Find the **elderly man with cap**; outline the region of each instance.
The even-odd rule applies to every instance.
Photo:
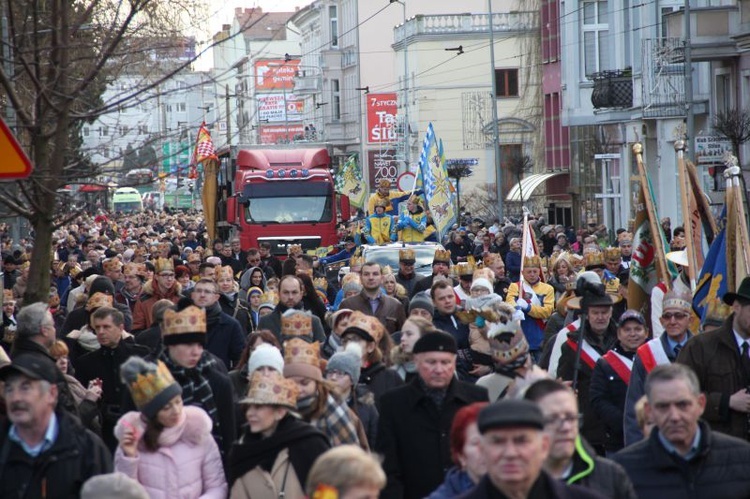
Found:
[[[731,307],[731,315],[720,328],[698,335],[685,344],[677,358],[677,362],[687,365],[697,374],[701,391],[706,395],[707,403],[703,416],[713,430],[750,441],[750,394],[747,389],[750,385],[750,277],[745,277],[736,292],[728,292],[723,297],[723,301]]]
[[[482,455],[486,461],[487,473],[473,489],[459,497],[463,499],[479,499],[502,498],[525,499],[575,498],[580,499],[603,498],[604,496],[575,485],[567,486],[556,480],[542,468],[550,450],[550,440],[548,435],[544,433],[545,421],[541,411],[535,403],[525,400],[503,400],[486,406],[480,413],[477,422],[479,431],[482,435],[480,447]]]
[[[443,280],[447,280],[454,287],[457,283],[450,277],[451,257],[451,251],[443,249],[437,249],[433,258],[432,267],[432,275],[424,277],[417,282],[412,289],[410,297],[414,297],[418,293],[431,290],[432,286],[436,281]]]
[[[585,316],[585,323],[572,328],[565,328],[557,335],[567,333],[567,337],[561,347],[557,376],[565,381],[577,380],[577,386],[573,386],[577,393],[579,406],[583,414],[582,434],[600,455],[604,455],[605,431],[604,424],[592,409],[589,398],[589,388],[594,367],[599,358],[612,348],[617,338],[617,324],[612,320],[613,298],[606,292],[604,284],[595,284],[595,280],[578,283],[579,286],[585,285],[582,295],[575,300],[580,300],[580,305]],[[580,362],[576,361],[580,347]],[[581,334],[579,327],[583,327],[583,334]],[[591,274],[586,272],[584,278]]]
[[[744,440],[715,431],[701,416],[712,409],[708,407],[707,396],[694,372],[688,367],[679,363],[657,366],[648,376],[646,382],[647,401],[645,407],[646,414],[656,425],[649,437],[624,449],[613,456],[613,460],[625,468],[640,498],[680,499],[690,497],[701,498],[750,498],[750,445]]]
[[[395,280],[405,288],[409,296],[413,296],[413,289],[419,278],[415,271],[416,256],[414,250],[409,248],[404,248],[399,250],[399,269]]]
[[[0,368],[0,381],[4,382],[4,399],[7,410],[7,420],[0,425],[0,498],[20,497],[40,498],[47,497],[76,497],[85,481],[92,476],[112,472],[112,456],[99,437],[83,427],[77,419],[65,411],[56,409],[58,395],[57,378],[59,371],[51,359],[38,355],[23,354],[14,358],[13,362]]]
[[[455,379],[456,343],[452,336],[440,331],[424,334],[415,344],[413,350],[418,376],[410,383],[385,393],[380,400],[377,451],[384,456],[383,468],[388,478],[388,484],[381,497],[385,498],[414,499],[425,497],[442,483],[445,473],[452,465],[450,453],[449,436],[453,417],[460,408],[477,401],[487,401],[487,390]]]
[[[146,275],[146,269],[145,264],[133,263],[128,263],[123,266],[122,274],[124,281],[124,285],[115,294],[115,303],[127,305],[132,314],[138,301],[143,293],[143,285]]]
[[[525,334],[533,357],[535,361],[540,357],[546,321],[554,312],[554,301],[555,291],[551,285],[542,282],[541,258],[537,256],[524,257],[521,281],[511,283],[506,296],[505,301],[524,313],[524,319],[522,325]]]
[[[630,380],[627,391],[624,416],[624,432],[625,446],[630,445],[643,438],[636,416],[635,405],[644,394],[646,375],[657,366],[675,362],[679,353],[692,336],[688,328],[692,311],[692,298],[690,293],[683,293],[672,291],[665,295],[662,304],[662,314],[659,320],[661,325],[665,330],[665,334],[654,338],[638,348],[633,364]]]

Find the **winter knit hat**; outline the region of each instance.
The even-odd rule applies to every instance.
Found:
[[[474,290],[476,288],[482,288],[487,289],[491,294],[493,291],[493,287],[489,281],[485,278],[476,278],[478,279],[474,279],[471,286],[471,290]]]
[[[112,473],[94,476],[87,480],[82,487],[80,494],[80,499],[98,499],[104,497],[112,499],[149,499],[149,495],[141,484],[120,472]]]
[[[430,316],[434,314],[434,306],[432,301],[426,294],[419,293],[413,297],[409,304],[409,313],[411,314],[412,310],[417,309],[423,309],[429,312]]]
[[[332,370],[337,370],[346,373],[351,379],[353,386],[357,386],[360,377],[361,367],[362,348],[357,342],[349,342],[344,350],[336,353],[329,359],[326,368],[326,374]]]
[[[281,353],[278,348],[270,344],[262,343],[255,348],[250,357],[247,364],[247,372],[248,376],[261,367],[269,367],[283,374],[284,366],[284,361]]]

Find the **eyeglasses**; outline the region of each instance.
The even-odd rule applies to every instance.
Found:
[[[551,427],[560,428],[566,423],[570,424],[574,423],[579,426],[582,422],[582,415],[576,414],[562,414],[564,415],[551,416],[544,419],[544,425],[547,427]]]
[[[329,369],[331,370],[327,370],[326,375],[327,378],[341,378],[345,376],[348,376],[348,374],[342,371],[335,369]]]
[[[661,318],[668,321],[674,318],[678,320],[686,319],[689,315],[685,313],[665,313],[663,314],[662,314]]]

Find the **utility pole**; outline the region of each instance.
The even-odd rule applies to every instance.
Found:
[[[693,101],[694,99],[693,90],[691,37],[690,0],[685,0],[684,5],[684,42],[685,78],[686,110],[687,157],[693,161],[695,158],[694,152],[695,146],[695,117]]]
[[[227,146],[230,147],[231,145],[231,127],[230,106],[230,102],[229,87],[227,83],[225,86],[225,100],[226,122],[226,138]]]
[[[492,4],[492,0],[488,0],[489,33],[490,37],[490,55],[491,77],[492,85],[491,92],[491,97],[493,128],[494,159],[496,176],[497,216],[501,223],[504,217],[503,206],[503,193],[501,163],[501,151],[499,143],[498,115],[497,108],[497,100],[496,96],[497,82],[495,67],[494,32]]]

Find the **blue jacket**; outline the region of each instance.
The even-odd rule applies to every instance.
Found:
[[[434,491],[429,495],[427,499],[452,499],[461,494],[471,489],[476,485],[469,476],[468,473],[454,466],[455,467],[450,468],[443,483]]]

